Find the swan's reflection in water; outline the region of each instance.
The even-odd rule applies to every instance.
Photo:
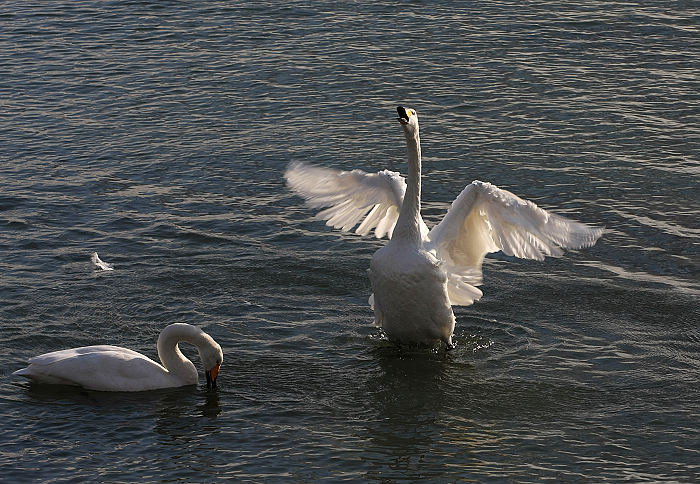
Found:
[[[219,428],[215,421],[222,412],[219,389],[207,389],[205,385],[201,385],[143,392],[106,392],[92,391],[73,386],[40,384],[28,382],[25,386],[27,403],[32,404],[29,408],[60,407],[61,419],[43,419],[41,430],[48,436],[67,426],[78,429],[83,438],[122,445],[153,440],[166,444],[175,443],[182,445],[199,441],[211,433],[219,433]],[[105,428],[118,429],[118,432],[104,432]]]
[[[221,414],[220,389],[207,389],[204,384],[141,392],[107,392],[87,390],[76,386],[43,384],[30,381],[17,384],[26,388],[26,396],[29,401],[44,404],[54,404],[63,406],[72,405],[89,405],[102,414],[147,411],[155,411],[156,415],[166,417],[170,415],[181,416],[216,418]]]
[[[420,348],[402,348],[381,344],[374,351],[379,367],[367,380],[367,386],[363,389],[372,400],[376,410],[375,417],[365,431],[368,470],[364,476],[369,480],[388,480],[409,476],[418,480],[440,475],[446,469],[432,465],[437,462],[459,461],[461,467],[476,469],[483,465],[480,455],[483,446],[490,446],[497,437],[469,419],[473,410],[469,388],[478,385],[479,377],[475,368],[460,362],[463,356],[458,351],[471,351],[471,347],[449,351]],[[452,413],[457,406],[463,408],[463,416],[457,419]]]
[[[54,465],[67,469],[76,462],[75,453],[84,456],[78,459],[82,466],[93,460],[107,459],[119,468],[120,477],[132,475],[136,481],[136,475],[163,464],[166,455],[173,472],[192,472],[188,466],[194,462],[210,467],[214,464],[211,450],[221,432],[227,432],[218,421],[222,412],[221,389],[208,391],[204,384],[163,390],[140,392],[107,392],[91,391],[72,386],[39,384],[27,382],[20,385],[25,391],[18,393],[29,425],[11,432],[7,437],[32,448],[46,448],[48,444],[53,448],[65,450],[67,458],[57,451],[53,455]]]
[[[202,416],[213,419],[219,416],[222,411],[220,401],[220,392],[216,389],[210,389],[205,393],[205,397],[203,402],[198,406]]]

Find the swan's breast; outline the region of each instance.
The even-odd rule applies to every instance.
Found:
[[[425,250],[421,247],[414,247],[389,244],[376,252],[373,257],[370,266],[370,276],[374,278],[379,282],[383,280],[401,282],[408,284],[436,284],[441,285],[445,283],[447,276],[441,267],[441,263],[432,253]]]
[[[390,338],[408,342],[431,342],[440,339],[449,343],[454,326],[454,317],[447,294],[447,276],[438,260],[431,254],[422,249],[400,248],[389,250],[389,244],[374,255],[370,269],[370,277],[374,293],[375,313],[376,319]]]

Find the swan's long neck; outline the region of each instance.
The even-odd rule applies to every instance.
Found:
[[[180,375],[186,375],[191,376],[193,372],[196,383],[197,373],[193,363],[183,355],[178,346],[178,342],[187,342],[199,348],[203,343],[202,331],[190,325],[176,323],[168,326],[162,331],[158,339],[157,348],[159,357],[163,365],[170,373]]]
[[[392,236],[392,240],[406,240],[420,244],[421,240],[420,225],[421,173],[421,155],[420,140],[418,132],[414,134],[405,131],[408,150],[408,163],[407,186],[403,202],[397,222]]]

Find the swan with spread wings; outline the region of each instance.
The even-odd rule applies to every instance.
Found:
[[[285,173],[287,185],[313,208],[324,208],[317,216],[333,227],[367,236],[373,229],[377,238],[389,237],[388,244],[376,252],[371,261],[370,276],[373,292],[369,302],[375,313],[375,324],[381,327],[389,339],[402,343],[433,344],[439,340],[451,347],[455,321],[451,305],[470,305],[481,297],[482,264],[486,253],[501,251],[510,256],[538,260],[563,254],[563,249],[577,249],[594,245],[604,230],[558,216],[487,182],[475,181],[468,185],[455,200],[441,222],[429,230],[420,215],[421,193],[421,154],[418,118],[415,110],[398,106],[398,120],[404,131],[408,149],[408,171],[406,179],[397,173],[386,170],[371,175],[360,170],[340,171],[296,162],[289,165]]]

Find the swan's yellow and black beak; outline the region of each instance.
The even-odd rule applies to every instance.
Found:
[[[210,388],[216,388],[216,379],[220,370],[220,364],[217,364],[216,366],[209,370],[205,371],[206,378],[207,382],[207,387]]]
[[[408,124],[410,116],[411,116],[411,112],[406,110],[403,106],[398,106],[397,109],[398,115],[399,117],[397,118],[400,123],[404,125]]]

